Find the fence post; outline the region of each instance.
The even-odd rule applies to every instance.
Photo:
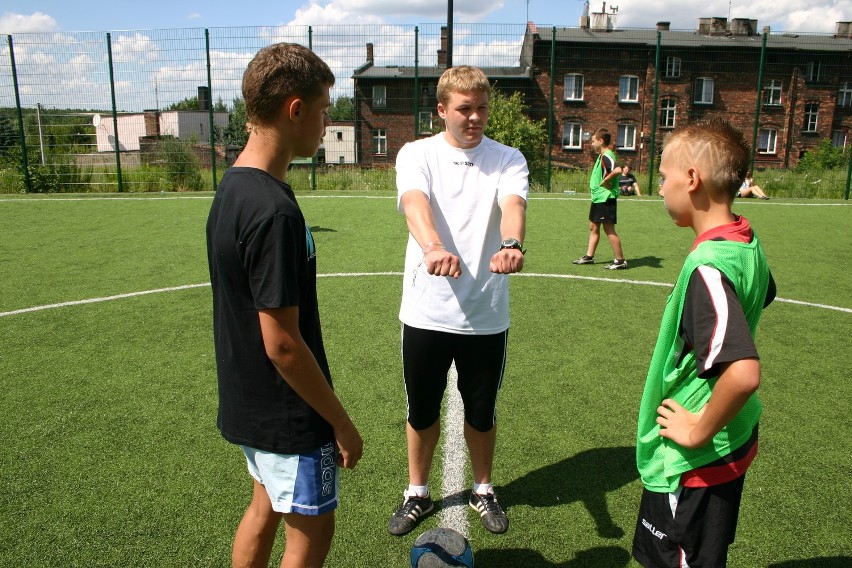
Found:
[[[655,61],[654,94],[652,113],[649,159],[649,166],[648,170],[649,176],[647,195],[653,195],[655,163],[656,157],[656,132],[658,121],[659,82],[661,39],[662,32],[658,30],[657,35]]]
[[[555,84],[555,65],[556,27],[552,26],[552,34],[550,60],[550,93],[549,108],[548,131],[547,165],[546,180],[546,191],[550,193],[552,182],[552,159],[553,137],[553,131],[555,116],[554,108]]]
[[[311,165],[310,172],[311,170],[310,181],[311,191],[315,191],[317,183],[316,182],[316,167],[317,157],[315,152],[311,159]],[[312,26],[308,26],[308,47],[312,52],[312,34],[313,36]]]
[[[419,136],[420,132],[419,111],[419,30],[418,26],[415,26],[414,33],[414,46],[415,50],[414,55],[414,125],[415,141]]]
[[[208,107],[209,129],[210,127],[209,139],[211,150],[212,180],[213,190],[215,192],[217,188],[216,148],[215,147],[214,124],[213,102],[213,97],[211,73],[209,31],[210,30],[205,28],[204,32],[205,38],[205,45],[207,72],[207,84],[209,95]]]
[[[22,166],[24,178],[25,189],[28,194],[33,191],[30,175],[27,155],[25,131],[19,89],[14,52],[12,35],[7,35],[7,41],[9,48],[10,59],[15,96],[18,119],[19,133],[19,138],[22,154]]]
[[[749,164],[749,170],[753,176],[758,133],[761,107],[762,107],[762,97],[765,61],[767,38],[768,34],[764,31],[762,41],[762,46],[759,66],[759,70],[756,101],[756,107],[751,148],[751,154]]]
[[[845,200],[849,200],[850,194],[850,183],[852,183],[852,149],[850,149],[849,154],[849,163],[847,171],[847,176],[844,197]]]
[[[118,191],[120,194],[123,190],[121,162],[120,153],[119,134],[117,120],[116,97],[115,92],[114,70],[111,43],[111,34],[107,32],[106,37],[107,41],[108,59],[110,87],[112,110],[112,116],[114,132],[114,146],[117,170],[117,175]]]

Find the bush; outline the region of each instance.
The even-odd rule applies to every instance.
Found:
[[[156,162],[165,170],[165,174],[170,186],[169,191],[198,191],[203,189],[202,178],[198,158],[184,143],[174,137],[163,137],[157,144],[155,156]]]
[[[795,171],[800,172],[815,172],[829,170],[846,167],[849,162],[849,149],[838,148],[833,146],[830,140],[824,138],[817,147],[807,151],[795,167]]]

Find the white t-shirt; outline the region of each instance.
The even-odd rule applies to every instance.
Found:
[[[526,161],[521,152],[485,137],[474,149],[462,149],[451,146],[442,134],[408,143],[399,151],[396,163],[399,209],[402,194],[414,190],[422,191],[430,201],[435,227],[445,248],[460,257],[462,275],[457,280],[450,277],[428,275],[421,247],[410,234],[407,246],[402,299],[399,317],[402,322],[412,327],[463,334],[490,334],[504,332],[509,326],[508,275],[493,274],[489,268],[491,256],[499,250],[502,237],[500,229],[501,211],[498,204],[505,197],[516,194],[526,200],[528,192],[528,169]]]

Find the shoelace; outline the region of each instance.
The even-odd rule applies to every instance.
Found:
[[[496,500],[496,497],[492,494],[487,494],[485,495],[480,495],[481,502],[482,502],[487,513],[496,514],[501,514],[502,510]]]
[[[420,503],[425,499],[414,497],[409,497],[397,513],[397,516],[401,517],[405,517],[409,516]]]

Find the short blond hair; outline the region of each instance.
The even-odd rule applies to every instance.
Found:
[[[750,150],[742,132],[723,119],[713,118],[692,123],[679,127],[666,136],[663,148],[663,154],[671,159],[676,164],[685,168],[696,164],[701,170],[702,178],[710,189],[723,192],[733,199],[736,195],[748,170],[750,155]]]
[[[288,43],[276,43],[261,49],[248,65],[242,79],[242,92],[249,121],[255,125],[268,125],[274,122],[287,98],[295,95],[311,102],[323,94],[323,89],[334,86],[335,78],[333,72],[321,58],[303,45]]]
[[[438,102],[446,106],[449,102],[450,97],[452,93],[471,93],[475,92],[491,94],[491,85],[485,73],[478,68],[470,66],[459,66],[457,67],[452,67],[443,72],[438,83],[436,93]]]

